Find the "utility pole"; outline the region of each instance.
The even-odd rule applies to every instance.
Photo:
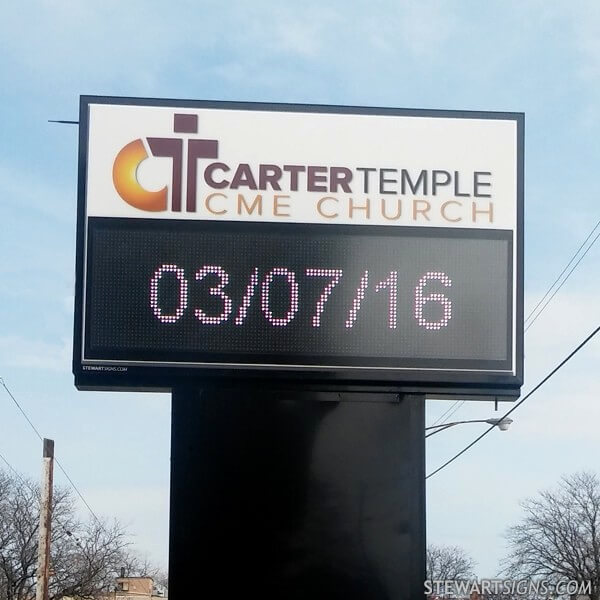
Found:
[[[39,540],[38,545],[38,560],[36,594],[36,600],[48,600],[48,588],[50,564],[51,521],[52,509],[53,483],[54,451],[54,441],[44,438],[43,441],[43,463],[42,490],[40,512]]]

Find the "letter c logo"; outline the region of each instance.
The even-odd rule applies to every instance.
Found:
[[[168,190],[166,186],[157,192],[149,191],[142,187],[137,179],[137,170],[139,165],[149,157],[140,138],[129,143],[120,150],[115,159],[113,166],[113,182],[116,190],[123,200],[132,206],[145,211],[159,212],[167,210]]]

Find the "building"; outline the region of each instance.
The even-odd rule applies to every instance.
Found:
[[[152,577],[127,577],[123,576],[116,579],[116,587],[115,591],[106,596],[103,600],[137,600],[165,599],[167,595],[165,590],[155,584]]]

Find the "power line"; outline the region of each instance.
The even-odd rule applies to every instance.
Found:
[[[600,219],[573,255],[567,264],[536,305],[525,319],[525,327],[524,332],[525,334],[543,312],[554,297],[563,286],[593,246],[600,236],[600,231],[596,236],[567,274],[558,287],[553,291],[554,286],[557,284],[597,229],[600,227]],[[447,422],[466,402],[463,400],[457,408],[452,410],[459,401],[458,400],[431,425],[434,426],[441,422],[445,418]],[[535,314],[537,310],[541,305],[541,309]]]
[[[102,522],[93,510],[80,491],[57,458],[55,458],[55,462],[63,474],[76,492],[79,497],[87,508],[98,524],[102,526]]]
[[[466,402],[466,400],[462,400],[458,399],[450,407],[450,408],[443,413],[430,427],[434,427],[439,424],[440,427],[447,423],[450,419]]]
[[[0,383],[4,388],[22,415],[26,420],[39,439],[39,440],[43,442],[43,437],[28,416],[7,386],[3,378],[0,376]]]
[[[600,220],[599,220],[555,280],[548,289],[544,295],[525,319],[527,326],[524,331],[527,331],[539,316],[568,279],[598,239],[600,237],[600,233],[597,234],[585,251],[557,288],[548,299],[545,303],[544,302],[570,266],[588,241],[600,225]],[[543,302],[543,305],[537,314],[534,314]]]
[[[431,425],[432,427],[436,425],[442,421],[453,409],[457,404],[461,403],[461,401],[460,400],[456,400],[439,418]]]
[[[600,331],[600,326],[599,326],[564,359],[549,373],[526,395],[510,409],[507,413],[502,416],[500,420],[507,418],[511,414],[552,377],[557,372],[573,357]],[[465,453],[497,426],[492,424],[491,426],[462,450],[431,473],[425,477],[428,479],[449,465]]]
[[[596,229],[600,226],[600,220],[599,220],[583,242],[557,277],[540,300],[525,319],[525,323],[526,322],[531,319],[536,310],[543,302],[550,293],[552,289],[560,279],[565,272],[593,234]]]
[[[0,458],[22,483],[26,485],[26,483],[19,473],[18,472],[9,462],[0,452]]]
[[[525,329],[525,332],[531,327],[547,306],[554,297],[566,282],[577,267],[589,251],[600,236],[599,232],[586,250],[566,276],[560,284],[555,290],[532,320],[530,321]]]
[[[450,420],[456,412],[462,408],[462,407],[466,402],[466,400],[462,400],[455,409],[450,412],[443,423],[439,424],[442,425]]]
[[[37,498],[39,502],[40,499],[40,494],[39,490],[34,488],[29,481],[27,481],[0,452],[0,458],[13,473],[23,486],[27,487]],[[80,540],[62,523],[60,521],[56,515],[53,515],[54,522],[61,528],[66,535],[74,540],[76,544],[83,550]]]
[[[439,422],[444,420],[445,418],[448,419],[451,417],[446,417],[446,415],[452,411],[457,404],[461,404],[460,405],[464,404],[465,400],[455,400],[450,406],[450,408],[434,421],[431,425],[431,427],[435,427]],[[451,413],[454,414],[454,412]]]
[[[79,497],[96,521],[101,525],[101,521],[88,503],[79,489],[68,474],[65,469],[57,458],[55,458],[55,463],[71,485]],[[10,390],[1,376],[0,379],[0,383],[4,388],[22,415],[26,420],[38,438],[43,442],[43,438],[39,431],[28,416],[25,411]]]

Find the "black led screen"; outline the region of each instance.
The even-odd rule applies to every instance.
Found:
[[[175,220],[90,218],[88,224],[82,359],[93,364],[140,364],[198,367],[232,365],[271,369],[286,367],[370,369],[424,369],[510,372],[513,368],[512,346],[513,283],[513,243],[511,231],[461,229],[310,225]]]

